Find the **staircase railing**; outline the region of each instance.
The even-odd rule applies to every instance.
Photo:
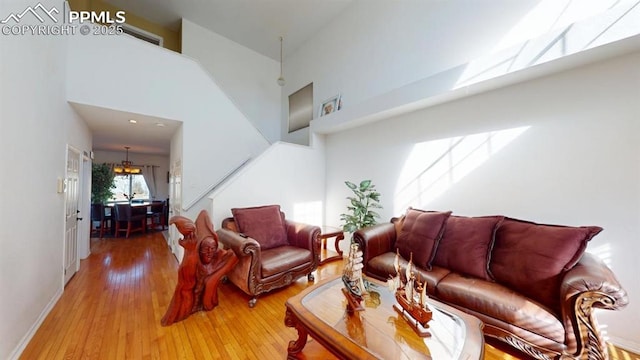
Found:
[[[248,157],[238,165],[225,174],[217,181],[212,184],[199,194],[190,202],[182,205],[184,211],[188,211],[196,204],[205,197],[222,185],[227,181],[235,174],[247,165],[252,159],[251,157]]]

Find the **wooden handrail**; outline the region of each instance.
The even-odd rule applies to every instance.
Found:
[[[237,166],[230,171],[225,174],[222,178],[208,187],[201,193],[197,196],[192,201],[187,204],[182,206],[183,211],[187,211],[193,207],[198,202],[217,188],[223,184],[250,162],[253,159],[250,157],[248,157]]]

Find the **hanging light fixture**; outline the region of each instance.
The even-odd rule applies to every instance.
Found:
[[[280,41],[280,75],[278,79],[277,80],[278,85],[280,86],[284,86],[285,84],[285,80],[283,76],[283,37],[281,36],[279,37]]]
[[[134,167],[132,162],[128,160],[128,152],[130,148],[131,147],[125,146],[126,152],[126,160],[123,160],[119,166],[114,166],[113,172],[117,175],[141,174],[141,169],[136,167]]]

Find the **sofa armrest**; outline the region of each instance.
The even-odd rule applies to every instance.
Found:
[[[285,220],[286,231],[288,240],[290,245],[310,250],[316,255],[319,251],[319,246],[318,239],[321,231],[320,227],[312,225],[300,223],[288,220]]]
[[[245,237],[236,232],[224,228],[216,231],[218,238],[219,242],[223,244],[226,248],[230,249],[235,253],[238,258],[240,258],[254,254],[259,254],[260,246],[258,242],[254,239],[249,237]]]
[[[363,262],[365,265],[365,269],[368,261],[377,256],[390,251],[393,251],[393,246],[396,240],[396,234],[395,225],[392,223],[384,223],[357,230],[353,235],[353,241],[359,245],[363,252],[364,256]]]
[[[591,254],[585,253],[577,264],[564,275],[561,287],[562,316],[566,332],[567,353],[577,358],[582,358],[588,354],[599,354],[602,358],[606,358],[606,345],[601,337],[593,309],[597,308],[615,310],[625,307],[628,303],[627,293],[620,284],[612,271],[602,260]]]

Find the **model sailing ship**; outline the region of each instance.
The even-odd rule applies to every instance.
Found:
[[[388,285],[390,290],[395,293],[396,303],[393,308],[406,318],[409,325],[422,337],[431,336],[427,330],[428,324],[432,317],[432,313],[427,304],[426,286],[426,282],[421,282],[416,280],[413,270],[412,259],[412,253],[409,262],[405,271],[405,276],[404,280],[400,277],[399,255],[397,251],[394,263],[394,268],[397,274],[388,280]]]
[[[342,280],[345,286],[342,290],[348,302],[348,312],[365,310],[361,303],[363,298],[363,294],[366,293],[362,275],[363,263],[363,253],[359,249],[357,244],[351,244],[349,254],[345,263],[343,273]]]

